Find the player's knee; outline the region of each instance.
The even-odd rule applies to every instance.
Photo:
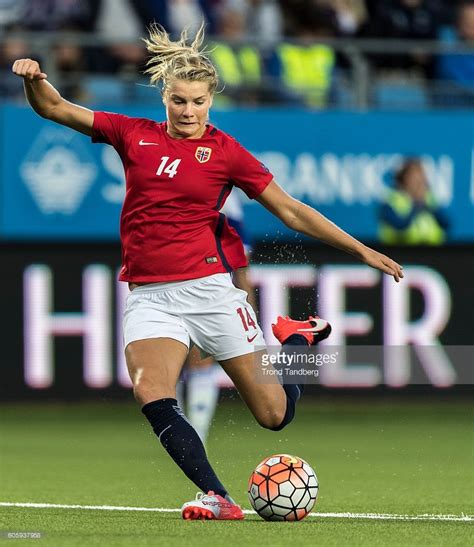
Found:
[[[285,410],[278,408],[273,408],[266,411],[259,416],[256,417],[257,421],[263,428],[276,431],[281,429],[281,425],[284,419],[285,415]]]
[[[133,385],[133,393],[136,401],[141,405],[146,404],[146,401],[150,398],[149,395],[151,391],[152,386],[148,382],[144,381],[136,381]]]
[[[167,398],[175,398],[175,393],[173,389],[157,384],[154,380],[143,375],[133,379],[133,391],[136,401],[141,405],[143,405],[156,400]]]

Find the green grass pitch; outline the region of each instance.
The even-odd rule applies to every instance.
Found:
[[[315,513],[344,513],[406,515],[436,514],[443,515],[473,515],[473,452],[472,407],[468,402],[449,399],[352,399],[335,396],[318,399],[308,397],[299,405],[297,417],[287,429],[275,434],[258,427],[240,401],[224,400],[219,407],[208,445],[209,456],[218,474],[239,503],[250,510],[246,492],[248,476],[260,460],[274,453],[292,453],[306,459],[315,468],[320,484],[319,498],[314,509]],[[197,490],[181,473],[166,455],[137,407],[132,403],[0,405],[0,502],[100,505],[178,509],[183,502],[193,498]],[[15,540],[14,544],[77,545],[131,546],[154,545],[180,546],[185,545],[322,545],[354,546],[429,545],[465,546],[474,543],[471,522],[462,521],[343,518],[315,516],[298,523],[267,523],[255,515],[248,515],[244,522],[183,522],[178,512],[149,512],[54,508],[0,507],[0,542],[7,542],[6,532],[41,532],[41,539]]]

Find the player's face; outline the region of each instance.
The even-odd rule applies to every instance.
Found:
[[[179,80],[174,80],[169,86],[164,97],[164,103],[166,107],[168,126],[168,133],[175,138],[199,138],[204,134],[208,117],[209,108],[212,104],[212,96],[209,90],[209,84],[206,82]]]

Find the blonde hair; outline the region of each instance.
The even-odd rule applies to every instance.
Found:
[[[172,41],[166,30],[160,24],[154,23],[148,29],[149,37],[143,39],[149,52],[152,56],[147,63],[148,68],[143,72],[150,75],[150,82],[153,86],[162,82],[162,93],[165,94],[172,80],[203,81],[209,83],[209,92],[213,95],[218,83],[218,75],[215,67],[206,55],[206,49],[201,47],[204,40],[204,23],[202,23],[192,43],[188,45],[188,38],[187,29],[183,29],[179,41]]]

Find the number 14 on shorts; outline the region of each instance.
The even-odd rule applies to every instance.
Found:
[[[248,331],[251,326],[252,329],[256,329],[256,324],[252,317],[251,316],[248,309],[239,307],[236,311],[240,318],[242,322],[245,331]]]

